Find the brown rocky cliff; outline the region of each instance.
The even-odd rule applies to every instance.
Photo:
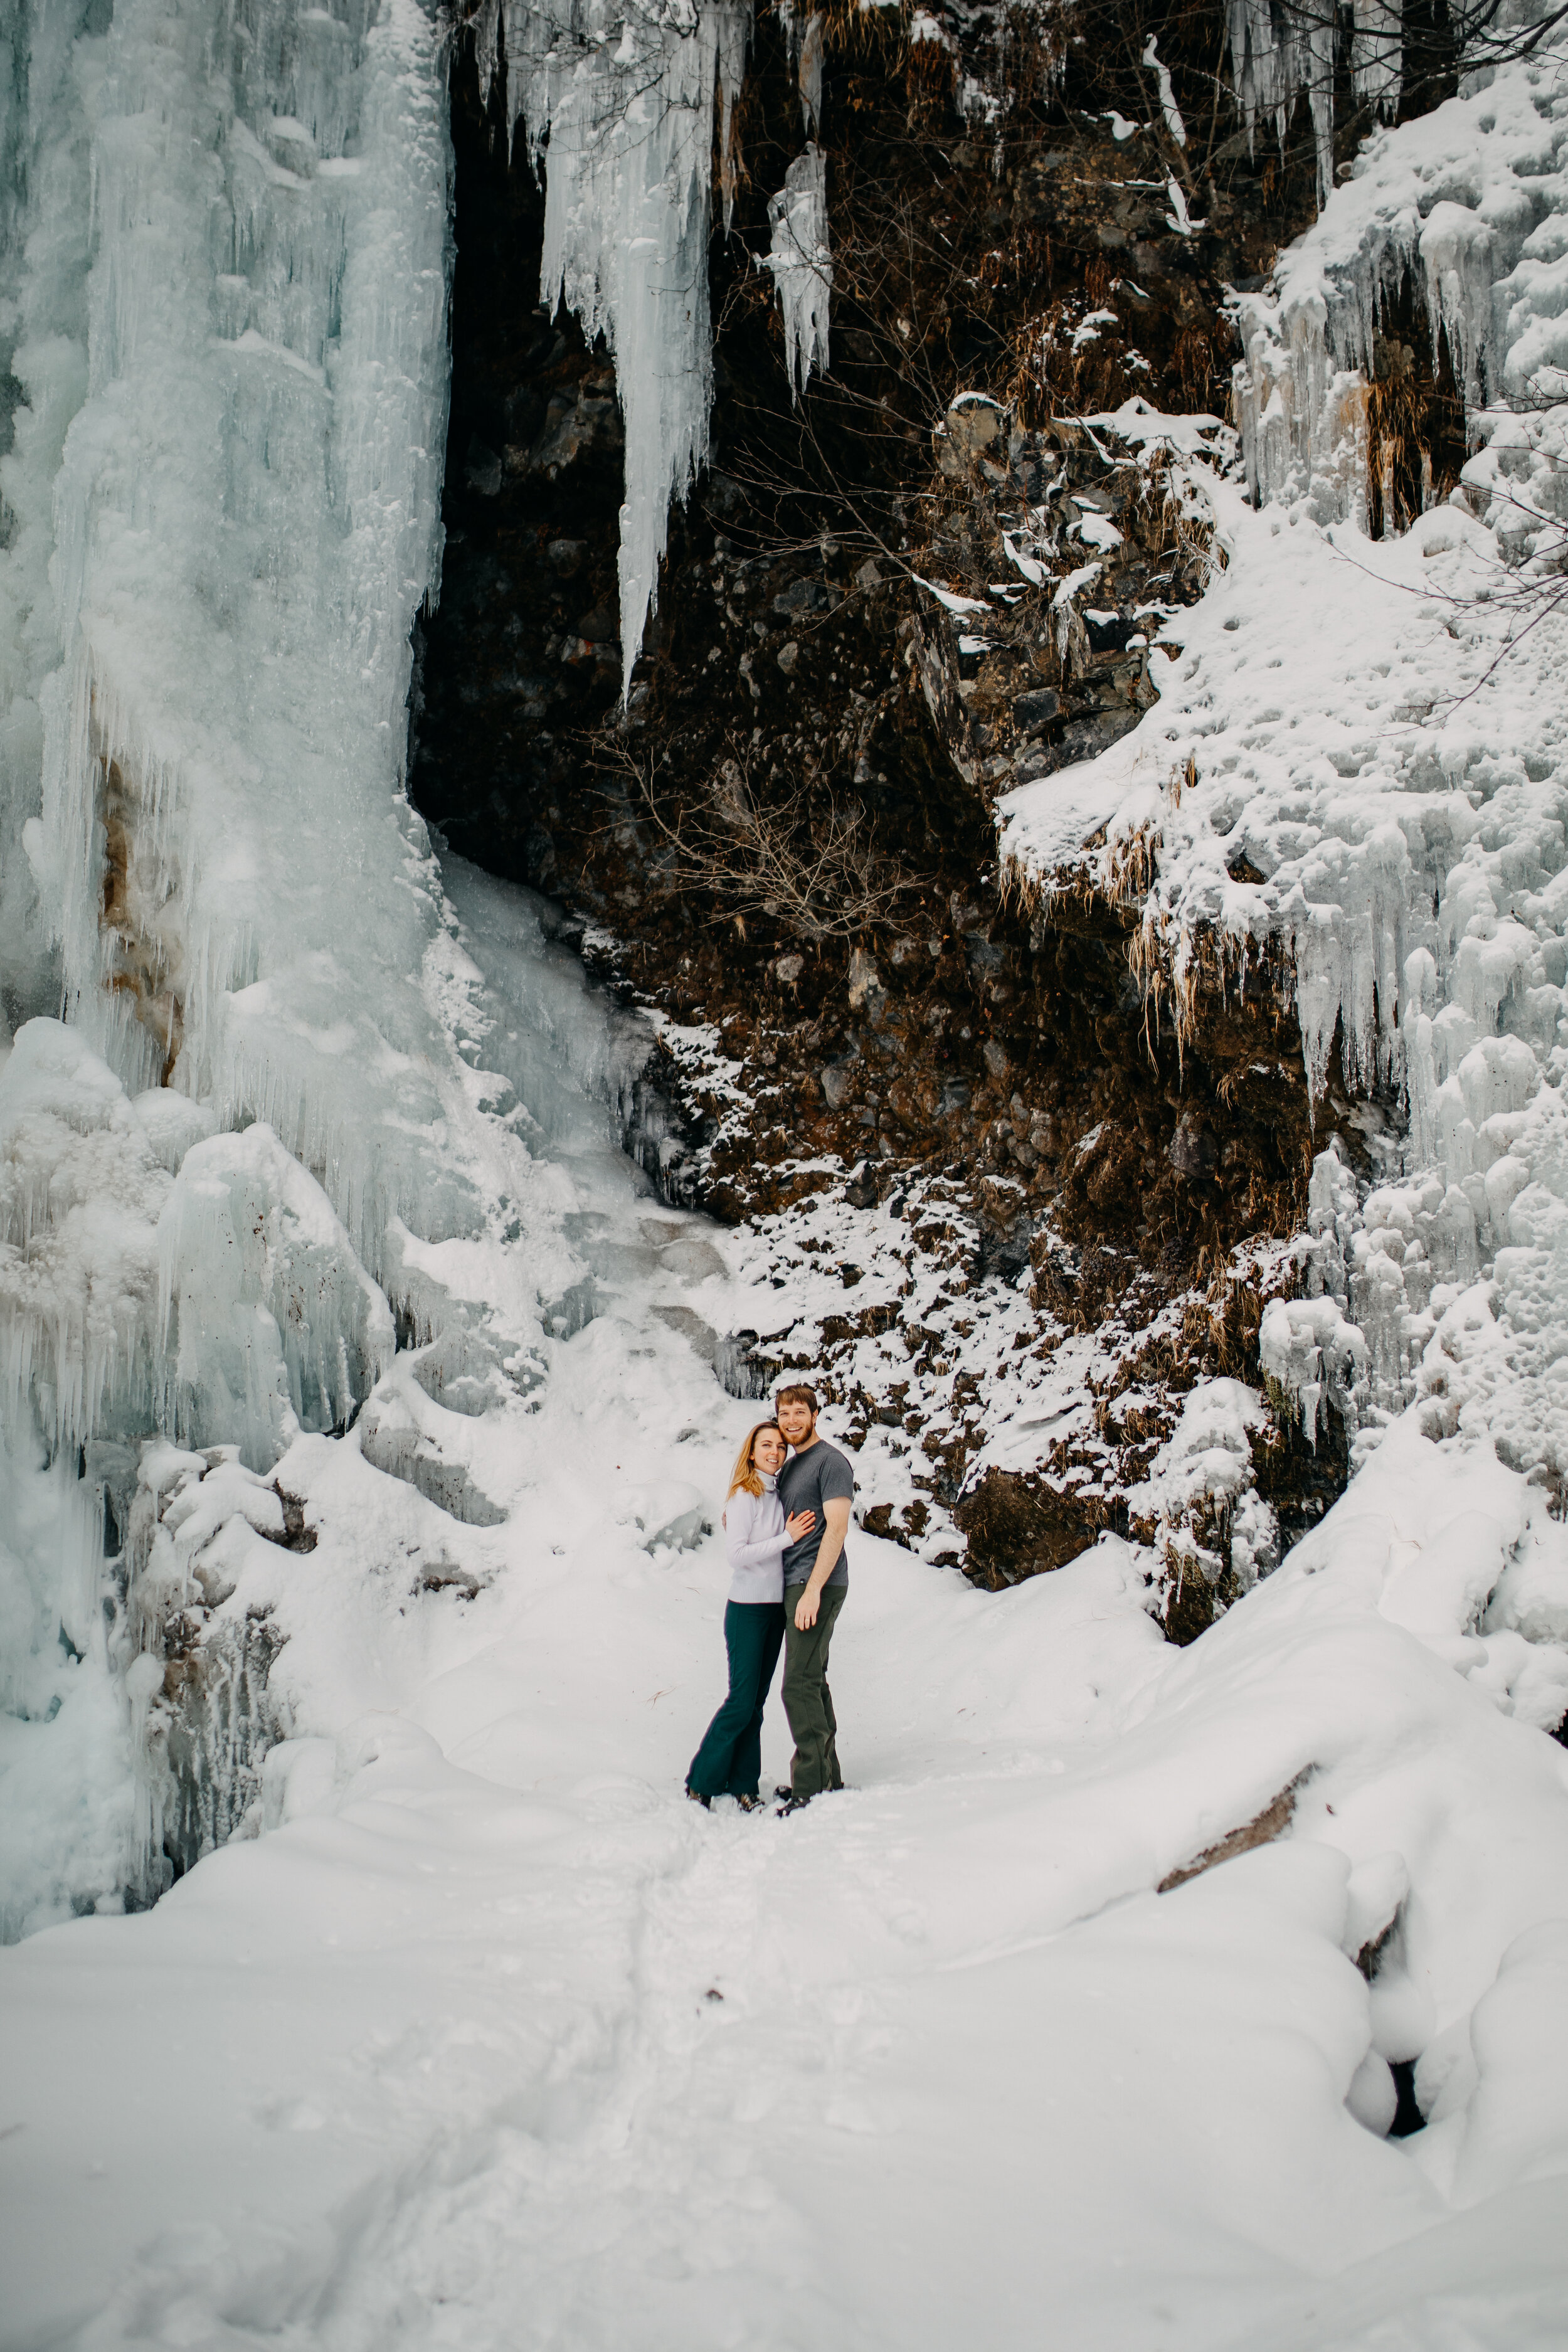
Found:
[[[1000,890],[991,811],[1001,791],[1103,749],[1154,699],[1149,646],[1161,620],[1200,594],[1211,554],[1164,473],[1080,422],[1137,395],[1161,410],[1223,415],[1232,352],[1225,289],[1259,278],[1312,204],[1305,107],[1282,147],[1248,141],[1223,91],[1218,8],[1113,10],[1068,45],[1058,73],[1026,32],[984,13],[942,43],[913,41],[900,14],[827,11],[823,121],[834,259],[831,372],[792,404],[765,250],[767,201],[802,142],[796,86],[777,16],[760,14],[738,126],[742,173],[732,235],[711,245],[716,383],[711,465],[673,522],[658,606],[623,715],[615,583],[622,444],[609,356],[537,308],[543,204],[521,153],[509,158],[460,46],[453,79],[458,247],[443,599],[417,646],[412,791],[465,856],[548,892],[616,942],[605,980],[671,1013],[696,1045],[653,1074],[677,1108],[686,1148],[661,1153],[666,1189],[729,1220],[764,1218],[824,1185],[866,1205],[941,1181],[961,1203],[975,1244],[965,1281],[1030,1279],[1041,1332],[1104,1330],[1125,1370],[1107,1375],[1092,1496],[1059,1448],[1029,1475],[964,1493],[984,1409],[939,1442],[929,1487],[967,1529],[971,1570],[994,1581],[1052,1564],[1125,1514],[1118,1499],[1201,1371],[1252,1370],[1258,1299],[1232,1301],[1237,1249],[1299,1223],[1312,1138],[1287,978],[1266,962],[1199,993],[1179,1038],[1135,976],[1136,877],[1121,898],[1068,886],[1038,908]],[[1065,553],[1037,588],[1010,566],[1004,532],[1027,526],[1083,557],[1085,520],[1107,554],[1092,594],[1055,602]],[[1207,93],[1188,149],[1173,148],[1142,53],[1152,33],[1181,91]],[[1325,1470],[1277,1431],[1272,1475],[1287,1511],[1321,1507]],[[982,644],[918,578],[981,603],[1010,579],[1017,598],[990,604]],[[1000,98],[988,128],[964,122],[955,96],[977,72]],[[749,887],[747,843],[783,846],[777,886]],[[1186,1339],[1150,1365],[1142,1339],[1174,1306]],[[859,1338],[850,1296],[838,1340],[816,1335],[819,1371]],[[1171,179],[1186,184],[1191,230],[1176,226]],[[1342,107],[1342,148],[1364,127]]]

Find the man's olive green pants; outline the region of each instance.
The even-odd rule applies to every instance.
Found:
[[[804,1633],[795,1626],[795,1609],[805,1588],[804,1583],[787,1587],[784,1593],[785,1663],[783,1685],[784,1706],[795,1745],[790,1780],[795,1798],[806,1798],[844,1786],[836,1745],[837,1723],[826,1673],[833,1631],[847,1595],[847,1587],[826,1588],[820,1593],[816,1622]]]

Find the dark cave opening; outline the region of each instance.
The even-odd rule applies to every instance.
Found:
[[[552,321],[539,304],[545,200],[521,135],[512,149],[500,77],[483,102],[471,38],[458,43],[450,77],[457,250],[451,308],[451,400],[442,509],[446,538],[440,603],[416,624],[408,782],[414,803],[461,854],[509,879],[550,883],[548,845],[530,845],[531,811],[570,782],[568,742],[605,717],[620,686],[616,556],[623,446],[612,363],[564,311]]]

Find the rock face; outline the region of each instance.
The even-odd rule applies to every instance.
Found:
[[[1005,792],[1104,750],[1154,700],[1152,637],[1220,562],[1182,473],[1194,447],[1220,456],[1233,339],[1224,289],[1257,282],[1311,211],[1316,167],[1304,103],[1281,147],[1249,135],[1212,72],[1223,29],[1217,8],[1148,19],[1177,89],[1208,93],[1190,134],[1135,45],[1070,44],[1061,57],[984,10],[921,39],[886,15],[813,17],[832,256],[831,371],[795,397],[767,254],[771,200],[800,147],[801,83],[777,16],[759,14],[739,123],[734,229],[710,245],[716,386],[711,466],[671,523],[669,560],[624,710],[615,589],[622,444],[610,356],[537,308],[543,203],[521,152],[509,157],[461,42],[453,74],[458,248],[444,593],[419,642],[410,782],[417,803],[467,856],[563,900],[605,980],[670,1016],[645,1090],[670,1107],[654,1153],[668,1196],[732,1221],[775,1218],[825,1190],[858,1208],[922,1200],[939,1181],[963,1206],[966,1286],[1025,1284],[1042,1333],[1108,1336],[1095,1467],[1058,1445],[1025,1469],[973,1471],[983,1435],[973,1414],[943,1427],[927,1488],[886,1530],[914,1539],[935,1507],[955,1515],[972,1571],[995,1582],[1058,1564],[1101,1527],[1128,1525],[1126,1499],[1200,1371],[1256,1372],[1259,1294],[1236,1297],[1237,1252],[1300,1227],[1312,1145],[1299,1034],[1284,975],[1265,961],[1193,976],[1179,1004],[1138,961],[1141,874],[1132,866],[1111,891],[1066,872],[1047,903],[1030,904],[996,872],[994,811]],[[856,1387],[854,1313],[809,1335],[813,1366],[868,1427],[888,1408]],[[1321,1509],[1331,1466],[1270,1425],[1273,1478],[1287,1515]],[[768,1363],[742,1336],[725,1360],[737,1393],[760,1393]],[[1365,119],[1340,108],[1340,152],[1349,153]]]

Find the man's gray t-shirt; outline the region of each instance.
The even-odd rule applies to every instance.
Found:
[[[827,1499],[852,1499],[855,1489],[853,1468],[845,1454],[821,1439],[802,1453],[792,1454],[778,1475],[777,1494],[787,1518],[808,1509],[816,1513],[816,1522],[809,1533],[785,1549],[784,1559],[784,1582],[786,1589],[809,1580],[826,1527],[825,1506]],[[842,1588],[847,1585],[847,1545],[826,1580],[827,1588]]]

